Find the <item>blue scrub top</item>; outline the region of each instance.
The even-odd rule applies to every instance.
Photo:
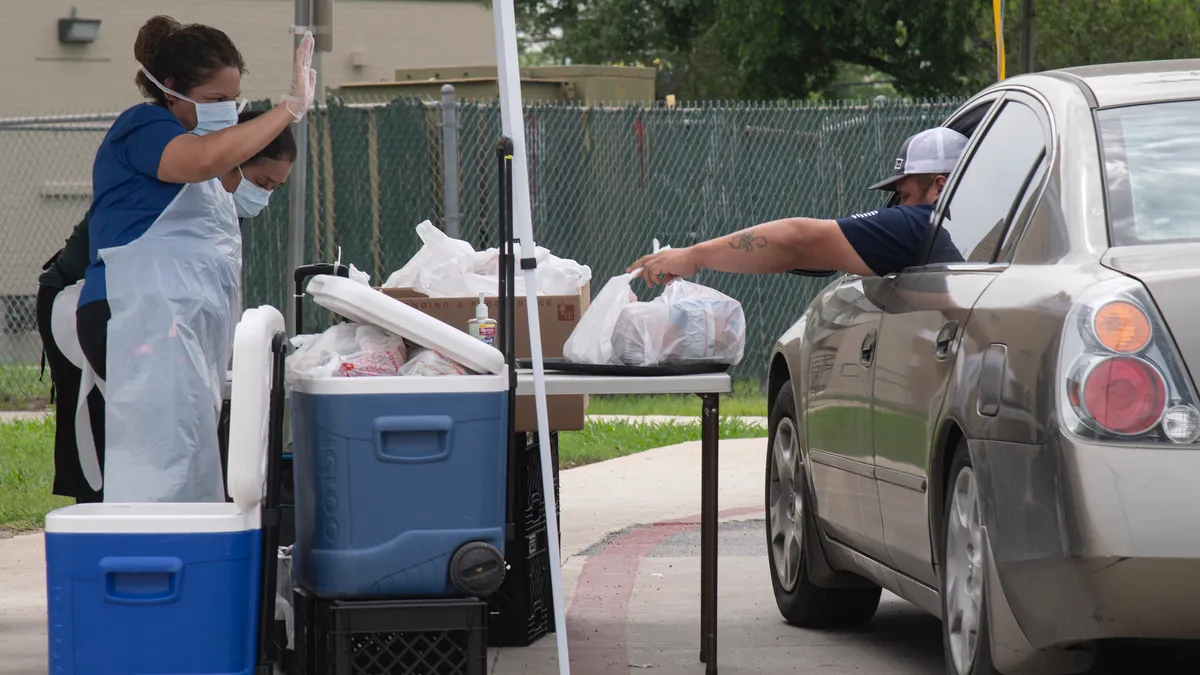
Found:
[[[85,284],[80,295],[79,306],[107,299],[104,266],[98,258],[98,250],[131,243],[145,233],[183,188],[182,184],[163,182],[156,177],[164,148],[177,136],[188,133],[176,117],[164,108],[146,102],[131,108],[118,117],[108,131],[97,152],[93,168],[93,201],[89,214],[89,265],[85,273]]]
[[[891,207],[843,218],[836,221],[850,244],[866,265],[878,276],[886,276],[910,267],[936,263],[962,262],[963,258],[945,230],[939,229],[932,247],[928,248],[933,226],[931,220],[933,205]],[[926,260],[927,249],[930,256]]]

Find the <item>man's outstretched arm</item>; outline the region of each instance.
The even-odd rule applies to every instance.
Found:
[[[702,269],[738,273],[769,274],[798,269],[838,270],[856,274],[871,275],[871,271],[852,247],[836,221],[806,218],[788,218],[765,223],[681,249],[669,249],[642,258],[630,266],[629,271],[644,267],[643,278],[651,285],[668,282],[674,278],[691,276]]]

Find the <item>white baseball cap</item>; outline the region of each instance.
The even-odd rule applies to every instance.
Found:
[[[868,189],[893,191],[896,185],[904,176],[918,174],[940,174],[949,175],[953,170],[968,141],[967,137],[946,127],[936,127],[921,132],[906,139],[900,148],[894,163],[893,174],[888,178],[872,186]]]

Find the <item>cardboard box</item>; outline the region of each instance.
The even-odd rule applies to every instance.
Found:
[[[561,357],[563,346],[590,303],[590,285],[585,285],[577,295],[543,295],[538,297],[538,306],[543,354],[545,358]],[[478,297],[430,298],[409,288],[379,288],[382,292],[465,332],[469,321],[474,318]],[[587,401],[585,395],[547,396],[548,422],[550,431],[570,431],[584,429]],[[526,297],[515,297],[515,323],[514,348],[518,359],[530,357],[530,351]],[[517,397],[515,428],[518,432],[537,431],[535,404],[532,396]],[[498,297],[489,297],[484,300],[491,318],[499,319]]]

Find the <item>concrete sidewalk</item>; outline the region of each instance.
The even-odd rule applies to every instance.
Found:
[[[3,424],[17,421],[38,420],[53,414],[51,410],[45,410],[41,411],[0,411],[0,424]]]
[[[658,415],[635,416],[629,415],[587,415],[588,421],[613,422],[622,422],[648,424],[672,424],[683,425],[700,424],[700,416],[680,416]],[[752,416],[738,416],[730,417],[726,419],[736,419],[745,424],[766,429],[768,425],[768,418]]]
[[[673,675],[705,672],[699,660],[699,566],[700,444],[693,441],[562,472],[563,572],[572,673],[576,675],[657,672]],[[721,441],[720,506],[723,516],[720,534],[719,660],[721,673],[797,673],[831,675],[858,673],[936,673],[943,668],[938,622],[892,597],[886,597],[880,616],[868,630],[843,635],[801,631],[783,624],[774,605],[765,553],[762,495],[766,445],[763,439]],[[35,533],[0,541],[0,675],[43,675],[47,667],[43,537]],[[527,648],[491,650],[491,672],[496,675],[553,675],[557,672],[555,635],[549,635]]]

